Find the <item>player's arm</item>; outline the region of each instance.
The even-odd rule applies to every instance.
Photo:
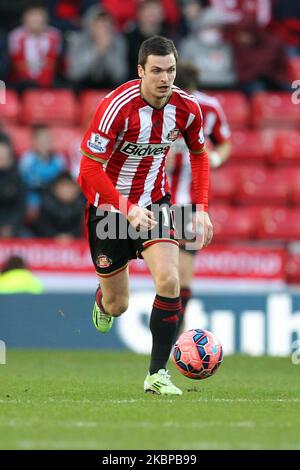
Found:
[[[202,246],[205,247],[211,242],[213,235],[213,227],[208,214],[208,202],[209,180],[209,158],[205,146],[203,128],[202,114],[198,105],[195,109],[195,117],[190,126],[185,130],[184,137],[187,145],[190,151],[190,158],[192,178],[192,183],[193,201],[196,205],[196,210],[193,222],[193,227],[195,232],[202,235]]]
[[[232,143],[228,140],[220,144],[212,146],[214,147],[209,151],[209,160],[211,168],[217,168],[222,165],[229,159],[231,153],[232,147]]]
[[[107,174],[103,170],[102,166],[105,160],[98,159],[96,160],[89,155],[83,154],[80,167],[80,177],[79,181],[82,188],[87,185],[93,188],[95,192],[101,194],[102,199],[104,202],[104,209],[106,205],[112,206],[117,209],[126,216],[129,222],[137,229],[142,231],[152,229],[157,223],[154,219],[154,213],[144,208],[142,208],[133,204],[117,190]]]
[[[212,131],[210,138],[213,146],[209,153],[210,168],[217,168],[225,163],[229,159],[232,147],[231,141],[230,139],[231,135],[229,126],[224,112],[219,102],[215,108],[216,118]]]

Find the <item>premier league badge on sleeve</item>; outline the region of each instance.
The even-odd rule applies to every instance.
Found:
[[[169,133],[168,132],[167,139],[172,142],[176,140],[179,136],[180,132],[180,130],[176,128],[172,129]]]
[[[91,138],[89,139],[87,144],[89,149],[93,152],[96,153],[105,153],[107,145],[109,141],[109,139],[105,138],[99,134],[92,132],[91,134]]]

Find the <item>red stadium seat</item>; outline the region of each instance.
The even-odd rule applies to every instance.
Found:
[[[255,226],[251,218],[247,209],[234,208],[224,204],[216,205],[212,204],[210,208],[210,215],[214,228],[214,241],[222,241],[244,240],[251,239],[253,235]]]
[[[248,205],[265,204],[275,205],[278,204],[287,204],[290,191],[290,182],[283,178],[281,172],[274,169],[270,170],[262,167],[253,167],[253,169],[244,170],[240,172],[240,180],[238,184],[237,199],[239,203]]]
[[[235,193],[236,187],[236,171],[235,167],[229,167],[225,166],[218,169],[211,170],[210,187],[210,197],[214,200],[218,200],[222,202],[228,202],[232,201]]]
[[[289,182],[289,201],[292,205],[296,205],[299,206],[299,212],[300,210],[300,164],[292,166],[284,167],[283,167],[277,170],[281,172],[282,178],[283,179]]]
[[[300,80],[300,57],[293,57],[289,59],[290,73],[290,77],[291,81],[298,80]]]
[[[288,255],[288,256],[285,267],[287,280],[289,283],[296,284],[300,284],[300,253],[291,254]]]
[[[268,148],[266,140],[264,136],[263,132],[255,130],[236,130],[232,132],[232,150],[230,158],[235,163],[251,163],[255,164],[264,162],[268,155]]]
[[[76,103],[75,97],[73,92],[69,90],[63,90],[28,90],[24,92],[23,101],[22,119],[25,124],[37,124],[41,123],[50,125],[51,124],[56,124],[73,125],[77,118],[77,110],[78,106]]]
[[[293,127],[300,125],[300,116],[299,107],[292,103],[291,97],[291,93],[283,92],[261,92],[254,95],[252,99],[252,110],[253,122],[255,126],[262,127],[266,126]]]
[[[100,102],[111,90],[102,89],[104,90],[87,90],[82,92],[80,96],[80,121],[82,122],[83,126],[87,127],[89,122],[97,108]]]
[[[75,151],[79,152],[80,146],[81,141],[83,136],[83,132],[81,128],[75,127],[63,128],[65,127],[52,127],[51,131],[53,138],[53,143],[55,151],[59,152],[71,157],[72,153]]]
[[[4,92],[3,92],[5,103],[0,103],[0,120],[4,123],[10,122],[15,123],[18,121],[20,112],[20,106],[19,99],[17,93],[13,90],[7,89],[4,94]]]
[[[239,128],[248,127],[249,123],[250,112],[248,100],[246,98],[243,93],[237,92],[231,92],[227,91],[221,92],[218,91],[213,93],[213,96],[217,98],[220,102],[225,113],[229,123],[232,128]]]
[[[288,130],[290,131],[276,133],[274,140],[273,151],[271,155],[271,161],[276,164],[283,165],[300,165],[300,131],[292,130]]]
[[[300,239],[300,210],[282,207],[271,208],[269,207],[261,209],[259,225],[257,231],[259,238],[267,240],[283,240],[288,242]]]
[[[5,127],[5,131],[9,136],[12,141],[15,152],[18,157],[23,153],[28,150],[32,148],[32,129],[28,126],[21,126],[9,125]]]

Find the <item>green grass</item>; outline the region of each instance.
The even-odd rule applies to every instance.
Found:
[[[170,366],[174,383],[183,389],[183,396],[174,398],[154,396],[143,393],[143,382],[149,358],[125,352],[79,351],[8,351],[6,365],[0,365],[0,449],[194,449],[300,449],[300,366],[292,365],[290,358],[278,358],[235,356],[227,357],[215,377],[202,381],[193,381],[182,376]]]

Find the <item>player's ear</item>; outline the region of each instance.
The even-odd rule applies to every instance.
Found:
[[[138,75],[140,79],[141,77],[142,79],[144,70],[143,68],[139,63],[137,67],[138,71]]]

